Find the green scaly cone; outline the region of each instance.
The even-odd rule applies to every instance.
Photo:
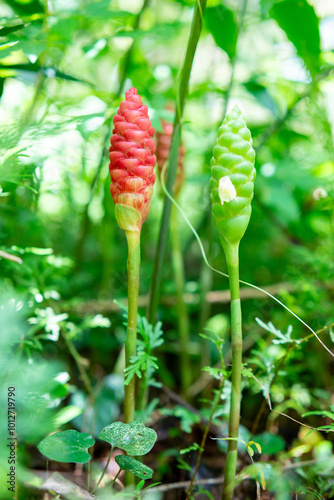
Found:
[[[254,166],[255,152],[252,146],[251,134],[239,109],[236,105],[231,112],[227,115],[218,131],[218,136],[213,151],[213,156],[211,162],[211,178],[210,183],[213,219],[220,233],[222,243],[225,253],[230,252],[231,248],[238,245],[246,230],[250,219],[251,211],[251,202],[254,192],[254,180],[256,172]]]

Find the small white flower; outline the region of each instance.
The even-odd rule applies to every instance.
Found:
[[[326,198],[328,195],[327,191],[323,188],[321,187],[317,187],[313,192],[313,197],[315,200],[319,200],[323,198]]]
[[[218,192],[220,200],[223,206],[224,202],[229,202],[235,199],[236,199],[237,195],[235,187],[228,176],[224,176],[226,177],[222,177],[219,181]]]

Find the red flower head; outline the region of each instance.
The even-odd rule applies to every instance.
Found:
[[[126,99],[120,103],[118,112],[113,119],[114,126],[109,153],[110,162],[109,169],[112,182],[110,190],[115,206],[116,219],[121,228],[130,231],[140,231],[143,223],[146,219],[150,210],[150,200],[152,196],[155,177],[153,171],[156,160],[155,153],[154,129],[148,116],[148,108],[143,103],[135,88],[131,88],[126,93]]]

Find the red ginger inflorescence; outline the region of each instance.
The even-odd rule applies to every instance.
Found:
[[[120,103],[119,109],[113,120],[114,126],[109,153],[110,162],[109,169],[112,182],[110,190],[115,205],[117,221],[122,229],[136,231],[140,231],[142,224],[146,219],[150,210],[150,202],[153,192],[153,187],[155,180],[155,175],[153,171],[156,161],[154,135],[154,129],[148,116],[148,108],[143,103],[135,88],[131,88],[126,93],[126,99]]]
[[[172,136],[173,130],[173,125],[165,120],[162,120],[163,133],[157,132],[157,153],[156,151],[158,167],[159,175],[161,178],[161,173],[165,163],[168,160]],[[184,147],[182,142],[179,149],[179,155],[173,194],[176,198],[182,187],[184,179]]]

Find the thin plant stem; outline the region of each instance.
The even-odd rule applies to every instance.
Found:
[[[147,366],[145,370],[142,371],[142,378],[138,380],[138,385],[137,389],[138,391],[137,398],[137,403],[136,407],[143,415],[147,407],[149,395],[149,382],[151,373],[149,373],[150,367]],[[151,349],[149,345],[146,346],[147,351],[147,355],[151,355]]]
[[[148,369],[146,366],[146,370],[142,373],[142,377],[138,382],[138,403],[137,408],[140,412],[144,412],[147,406],[149,394],[148,379],[149,378],[148,373]]]
[[[121,472],[123,469],[120,468],[117,473],[112,482],[111,485],[114,485]]]
[[[61,334],[64,339],[69,351],[73,358],[76,364],[80,374],[82,380],[86,390],[90,397],[93,403],[95,402],[95,398],[91,383],[82,362],[82,359],[74,344],[65,331],[61,328]]]
[[[199,332],[203,332],[206,323],[210,316],[211,309],[211,305],[207,298],[207,293],[212,289],[213,275],[212,270],[206,266],[203,261],[200,278],[200,307],[199,328]],[[211,357],[210,344],[206,341],[208,340],[201,337],[201,364],[202,368],[205,366],[209,366],[211,362]],[[212,253],[213,249],[212,234],[213,224],[211,212],[211,206],[208,214],[207,212],[207,236],[208,248],[207,246],[208,257],[211,262],[212,259]],[[207,396],[209,396],[208,391],[205,391]]]
[[[217,390],[216,398],[213,404],[209,419],[205,427],[199,450],[195,467],[193,474],[191,478],[189,487],[186,494],[186,500],[189,500],[191,497],[192,490],[194,486],[196,478],[197,473],[199,468],[202,456],[204,452],[206,441],[211,425],[213,419],[218,405],[221,398],[222,393],[224,385],[224,379],[221,375],[218,391]],[[222,368],[224,371],[224,362],[222,352],[220,349],[219,351]]]
[[[20,258],[14,255],[7,253],[9,252],[1,251],[0,249],[0,258],[3,258],[19,264],[22,264],[23,262],[24,261]]]
[[[220,384],[214,404],[210,415],[209,420],[204,430],[203,436],[201,442],[199,451],[195,467],[190,483],[189,487],[186,494],[186,500],[189,500],[192,492],[197,474],[205,447],[206,441],[212,421],[221,397],[222,392],[223,388],[223,379],[222,377]]]
[[[126,235],[128,244],[128,259],[127,263],[128,279],[128,311],[127,334],[125,346],[125,368],[129,367],[131,362],[131,358],[136,355],[137,333],[138,294],[139,288],[140,247],[140,232],[136,231],[126,231]],[[135,404],[135,377],[133,377],[129,383],[125,387],[124,412],[124,419],[125,423],[129,423],[134,420]]]
[[[108,459],[105,466],[103,471],[96,485],[93,490],[93,493],[96,492],[97,489],[101,483],[104,477],[107,470],[112,456],[113,450],[114,449],[112,446],[109,454]]]
[[[167,179],[166,183],[167,191],[172,192],[175,181],[181,137],[181,126],[186,97],[188,89],[191,70],[195,53],[202,27],[204,13],[206,5],[206,0],[197,0],[194,12],[192,24],[180,81],[177,97],[177,103],[168,162]],[[172,204],[169,198],[165,196],[159,235],[153,269],[147,318],[151,324],[155,323],[159,301],[159,293],[162,275],[162,267],[165,254]]]
[[[146,407],[147,409],[149,394],[149,381],[151,373],[149,373],[150,367],[146,365],[146,369],[143,370],[141,379],[138,380],[137,391],[137,402],[136,407],[138,411],[144,414]],[[149,343],[146,346],[146,350],[148,357],[151,353],[151,349]]]
[[[239,429],[241,397],[241,381],[242,359],[242,322],[239,283],[239,243],[234,245],[230,244],[223,244],[225,252],[229,276],[229,281],[231,297],[231,332],[232,354],[232,375],[231,380],[232,384],[231,401],[229,420],[229,437],[234,439],[229,440],[228,445],[228,450],[225,468],[225,477],[222,500],[233,500],[233,495],[235,478],[237,461],[237,442]]]
[[[171,227],[172,247],[172,258],[177,299],[178,331],[181,351],[180,356],[181,368],[180,372],[181,376],[181,394],[187,401],[187,391],[191,383],[191,370],[189,354],[188,350],[190,337],[190,330],[189,317],[186,304],[183,299],[185,288],[185,281],[184,264],[180,238],[180,230],[177,210],[173,206]]]
[[[89,432],[94,433],[95,422],[96,416],[96,401],[94,392],[89,378],[82,362],[82,359],[73,342],[68,336],[66,331],[63,329],[61,329],[61,334],[64,339],[69,351],[73,358],[76,364],[78,369],[85,388],[88,395],[87,404],[83,414],[83,418],[81,428],[81,432]],[[88,412],[89,407],[92,407],[92,412],[91,419],[86,417],[89,417]],[[76,471],[79,471],[83,464],[76,464]]]
[[[91,459],[87,464],[87,491],[90,491],[91,479]]]

